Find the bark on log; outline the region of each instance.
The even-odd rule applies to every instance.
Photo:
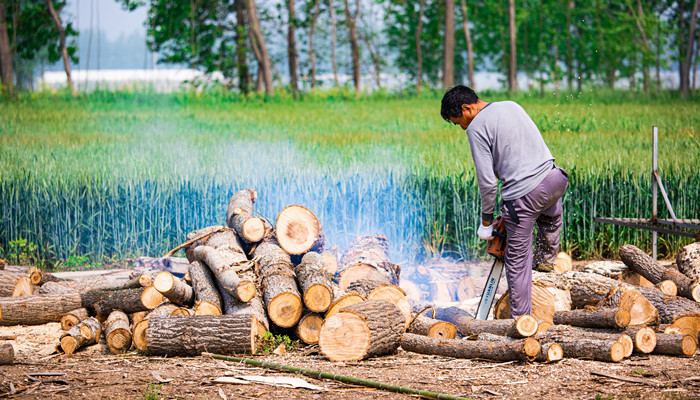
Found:
[[[169,356],[198,356],[205,352],[224,354],[253,354],[257,353],[256,342],[256,336],[262,334],[258,329],[259,325],[254,315],[245,314],[233,314],[235,315],[185,316],[163,317],[158,316],[152,317],[144,321],[147,325],[145,332],[145,352],[150,355]]]
[[[265,236],[269,228],[263,219],[258,217],[253,216],[253,204],[256,200],[257,196],[257,191],[253,189],[245,189],[236,193],[230,198],[227,209],[226,224],[235,231],[239,238],[249,244],[260,242]]]
[[[471,319],[465,322],[464,326],[458,327],[463,334],[467,336],[478,335],[481,333],[488,333],[515,338],[523,338],[532,336],[536,333],[538,326],[537,320],[533,317],[529,315],[524,315],[514,319],[485,320]]]
[[[265,309],[261,295],[257,293],[250,301],[244,303],[236,299],[223,290],[220,290],[222,301],[222,314],[232,315],[235,314],[247,314],[256,316],[257,323],[261,325],[258,330],[261,334],[270,329],[268,317]]]
[[[123,312],[130,313],[150,310],[142,301],[142,297],[146,291],[147,288],[138,288],[136,289],[129,289],[109,292],[101,297],[101,298],[94,306],[97,315],[107,317],[114,310],[122,310]]]
[[[669,324],[673,323],[675,319],[682,316],[692,314],[700,314],[700,303],[677,296],[669,296],[662,293],[657,288],[643,287],[637,287],[636,290],[641,294],[658,310],[660,323],[665,324]]]
[[[142,311],[140,312],[132,313],[128,315],[130,324],[130,329],[132,333],[137,324],[143,320],[147,316],[149,312],[147,311]]]
[[[700,330],[700,314],[689,314],[677,318],[666,328],[670,330],[673,329],[677,332],[690,335],[694,337],[697,337]],[[665,330],[664,333],[668,333]]]
[[[132,335],[127,315],[121,311],[115,309],[109,316],[105,323],[105,340],[110,353],[115,354],[121,354],[129,350],[132,344]]]
[[[305,343],[311,345],[319,343],[320,332],[323,322],[323,318],[319,315],[311,312],[307,312],[302,317],[297,325],[296,330],[297,336]]]
[[[0,365],[9,365],[13,364],[14,360],[14,349],[11,343],[0,343]]]
[[[430,318],[422,315],[416,315],[410,324],[407,331],[410,333],[431,337],[437,337],[451,339],[456,338],[457,328],[453,323]]]
[[[665,280],[672,280],[677,286],[679,295],[697,302],[700,301],[700,285],[697,280],[692,280],[677,270],[663,267],[645,253],[633,245],[623,245],[619,251],[622,260],[626,265],[646,278],[655,285]]]
[[[325,320],[336,314],[342,309],[353,304],[365,301],[367,299],[362,296],[356,292],[347,292],[341,289],[336,285],[332,285],[333,295],[333,300],[326,313],[325,314]]]
[[[166,298],[172,303],[181,306],[191,307],[194,302],[194,291],[192,287],[188,285],[182,280],[174,276],[170,272],[164,271],[160,271],[156,276],[153,282],[153,286]]]
[[[565,311],[555,312],[553,320],[555,325],[568,325],[593,328],[616,328],[620,329],[628,326],[630,321],[630,313],[624,309],[618,308],[596,308],[589,309]]]
[[[385,282],[381,280],[376,280],[364,278],[356,280],[350,283],[346,289],[349,292],[355,292],[366,298],[367,298],[373,290],[385,284]]]
[[[643,325],[658,325],[659,321],[659,312],[654,305],[641,294],[640,291],[630,287],[621,287],[613,289],[605,299],[598,304],[599,307],[609,307],[614,308],[618,307],[627,311],[630,313],[630,326]]]
[[[97,319],[93,317],[89,317],[79,323],[78,326],[83,337],[91,341],[98,342],[102,334],[102,326]]]
[[[400,267],[390,262],[387,238],[383,235],[376,236],[357,236],[350,244],[347,251],[341,260],[339,269],[337,273],[338,277],[338,283],[341,288],[345,289],[354,281],[364,278],[381,281],[385,283],[398,286],[399,284]]]
[[[623,357],[628,357],[633,353],[634,347],[634,342],[631,336],[623,332],[615,332],[611,330],[583,328],[579,327],[574,327],[567,325],[553,325],[543,335],[537,336],[541,338],[546,338],[553,341],[558,342],[560,338],[574,338],[591,339],[609,341],[616,341],[623,345]]]
[[[532,309],[532,316],[538,320],[552,322],[554,312],[571,310],[571,298],[568,291],[564,291],[549,284],[545,284],[538,282],[533,282],[531,295]],[[497,319],[511,319],[509,297],[509,291],[506,291],[499,299],[494,307],[494,317]]]
[[[79,308],[69,312],[62,316],[60,322],[62,330],[70,330],[74,326],[79,324],[83,320],[89,317],[87,309],[83,308]]]
[[[465,340],[455,339],[434,338],[407,333],[401,338],[401,347],[406,351],[422,354],[438,355],[457,358],[484,359],[499,361],[532,360],[539,352],[541,347],[537,341],[531,338],[506,341]]]
[[[223,240],[217,240],[220,233],[227,233],[226,237],[224,241],[228,241],[231,235],[235,236],[235,232],[225,226],[218,225],[214,226],[211,226],[194,231],[187,234],[188,244],[184,247],[187,259],[190,263],[197,260],[192,253],[195,248],[206,245],[217,248],[217,246],[209,244],[209,242],[213,237],[215,244],[221,244]]]
[[[72,354],[80,348],[86,345],[91,344],[89,340],[82,336],[79,326],[75,326],[68,331],[62,334],[59,340],[59,347],[62,352],[66,354]]]
[[[461,334],[466,336],[467,332],[466,328],[470,321],[475,318],[468,312],[456,307],[450,307],[444,308],[436,307],[435,310],[436,310],[435,319],[442,320],[453,324]]]
[[[535,358],[535,361],[548,363],[558,361],[563,359],[563,351],[562,347],[558,343],[546,341],[542,341],[545,343],[540,343],[541,348],[540,351]]]
[[[147,320],[152,317],[168,317],[174,314],[178,309],[178,307],[170,302],[162,304],[152,311],[136,324],[132,331],[132,340],[134,347],[145,353],[146,345],[146,329],[148,326]]]
[[[643,326],[628,327],[624,332],[632,338],[635,352],[644,354],[648,354],[652,352],[656,346],[657,340],[657,334],[652,328]]]
[[[28,296],[33,295],[35,290],[34,286],[31,282],[31,278],[28,276],[21,276],[16,280],[13,292],[12,293],[12,297]]]
[[[297,289],[296,278],[289,255],[283,251],[273,239],[260,243],[254,251],[253,255],[258,261],[263,298],[269,318],[276,325],[283,328],[292,327],[300,320],[303,309],[302,299]]]
[[[196,315],[218,315],[222,314],[222,309],[221,296],[213,277],[212,271],[197,261],[192,261],[189,267],[189,273],[192,280],[192,285],[195,296],[194,307]]]
[[[533,287],[535,283],[546,286],[553,286],[559,289],[570,293],[572,308],[583,308],[587,306],[594,306],[607,297],[612,290],[625,285],[620,282],[597,274],[574,271],[571,271],[564,274],[546,274],[533,272]],[[539,319],[547,319],[534,316]]]
[[[58,282],[63,281],[66,279],[59,278],[50,273],[35,267],[31,267],[30,270],[29,276],[32,284],[40,286],[48,282]]]
[[[290,205],[282,210],[278,215],[275,226],[275,236],[280,247],[286,252],[292,255],[300,255],[310,251],[322,252],[325,244],[325,240],[321,224],[319,220],[313,212],[302,206],[298,205]]]
[[[697,340],[690,335],[678,334],[671,334],[659,333],[657,336],[657,342],[652,354],[659,354],[692,357],[697,348]]]
[[[303,296],[303,300],[306,307],[313,312],[321,313],[327,311],[332,301],[332,291],[331,287],[332,276],[323,267],[323,259],[320,253],[314,252],[308,252],[302,258],[300,264],[294,268],[299,288]]]
[[[321,352],[332,361],[355,361],[370,357],[394,353],[398,347],[402,335],[405,330],[405,318],[399,309],[393,304],[384,300],[372,300],[350,305],[331,317],[326,319],[321,329],[319,340],[319,347]]]
[[[4,271],[0,270],[0,297],[11,297],[15,289],[16,283],[19,278],[26,275],[20,273],[16,273],[11,271]]]
[[[700,242],[694,242],[684,247],[678,254],[676,258],[676,264],[679,271],[691,279],[700,279]]]
[[[0,326],[25,325],[39,325],[51,322],[59,322],[62,316],[70,311],[81,307],[81,299],[79,293],[68,293],[70,294],[51,295],[41,296],[37,295],[17,297],[8,297],[0,298]]]
[[[566,337],[558,336],[556,341],[562,348],[564,353],[564,357],[573,358],[583,358],[609,362],[620,362],[624,357],[624,349],[622,344],[616,341]],[[538,340],[552,340],[548,332],[535,334],[534,338]]]
[[[407,330],[412,318],[411,306],[405,292],[401,288],[397,286],[384,284],[372,290],[366,300],[385,300],[390,302],[397,306],[404,316],[405,320],[405,328]]]
[[[235,247],[236,251],[227,252],[229,256],[225,257],[216,249],[209,246],[201,246],[194,249],[193,254],[196,259],[204,263],[211,269],[219,283],[219,287],[240,301],[247,302],[254,296],[256,290],[254,281],[241,276],[238,272],[241,268],[252,268],[254,264],[248,260],[240,246],[235,239],[229,245],[230,249]]]

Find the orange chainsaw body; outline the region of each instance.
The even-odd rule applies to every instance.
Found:
[[[493,221],[493,231],[494,239],[487,241],[487,253],[491,254],[498,258],[504,258],[506,250],[506,230],[505,221],[500,215]]]

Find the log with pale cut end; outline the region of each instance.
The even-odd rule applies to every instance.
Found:
[[[133,332],[134,329],[139,322],[140,322],[147,317],[146,316],[150,313],[147,311],[142,311],[140,312],[132,313],[128,315],[130,324],[130,330]]]
[[[411,306],[405,292],[399,286],[384,284],[374,289],[373,289],[367,298],[369,300],[385,300],[390,302],[397,306],[397,308],[401,311],[405,318],[405,328],[407,330],[412,318]]]
[[[98,320],[94,317],[89,317],[80,322],[78,326],[83,337],[90,341],[94,340],[96,344],[102,334],[102,326]]]
[[[261,335],[255,316],[248,314],[236,314],[232,315],[182,316],[161,317],[157,315],[142,322],[147,324],[145,331],[145,339],[142,350],[149,355],[170,356],[198,356],[205,352],[209,352],[221,354],[253,354],[257,353],[256,342],[256,336]]]
[[[303,315],[296,327],[296,332],[299,338],[305,343],[310,345],[318,343],[320,334],[321,327],[323,324],[323,318],[317,314],[309,312]]]
[[[154,309],[163,302],[164,297],[153,285],[144,288],[143,292],[141,296],[141,301],[144,307],[148,310]],[[143,311],[142,309],[137,311]]]
[[[592,359],[597,361],[616,362],[621,361],[624,357],[625,352],[622,344],[615,340],[603,340],[574,337],[557,336],[556,342],[562,347],[564,353],[564,357],[571,358],[577,358]],[[552,340],[548,330],[547,332],[535,334],[534,338],[538,340]]]
[[[432,337],[439,337],[451,339],[456,338],[457,328],[453,323],[430,318],[423,315],[414,315],[413,321],[409,325],[407,332],[420,335]]]
[[[81,298],[79,294],[74,292],[74,293],[41,296],[37,295],[17,297],[8,297],[0,298],[0,326],[27,325],[39,325],[51,322],[59,322],[62,316],[70,311],[81,307]]]
[[[182,280],[174,276],[170,272],[164,271],[160,271],[156,276],[153,282],[153,286],[166,298],[171,302],[180,306],[185,306],[189,307],[193,305],[194,301],[194,290]]]
[[[329,249],[321,253],[322,258],[323,262],[323,269],[327,272],[332,276],[334,276],[338,269],[338,247],[335,245]]]
[[[643,326],[628,327],[624,332],[632,338],[635,352],[644,354],[648,354],[652,352],[656,346],[657,340],[657,335],[653,328]]]
[[[255,316],[258,324],[260,325],[259,330],[261,333],[270,329],[268,316],[263,303],[261,295],[257,293],[250,301],[244,303],[236,299],[221,289],[222,307],[222,314],[249,314]]]
[[[658,333],[656,345],[651,354],[675,355],[680,356],[692,357],[697,348],[696,338],[694,338],[690,335],[684,334],[672,334]]]
[[[11,343],[0,343],[0,365],[8,365],[13,364],[14,360],[14,349]]]
[[[307,308],[313,312],[325,312],[332,301],[332,276],[323,269],[323,259],[320,253],[314,252],[308,252],[302,258],[300,263],[294,268],[299,288],[303,296],[303,301]]]
[[[621,247],[619,253],[622,260],[626,265],[646,278],[655,285],[665,280],[672,280],[677,286],[678,295],[696,301],[700,301],[700,283],[696,280],[692,280],[677,270],[661,266],[658,262],[636,247],[628,244]]]
[[[145,293],[148,288],[138,288],[134,289],[130,289],[106,292],[94,306],[97,315],[107,317],[113,310],[118,309],[128,313],[144,311],[151,309],[142,301]],[[162,295],[153,289],[160,296],[162,301]]]
[[[630,326],[643,325],[657,325],[659,322],[659,312],[653,304],[648,300],[636,289],[628,287],[620,287],[612,289],[609,295],[597,305],[600,307],[609,307],[614,308],[618,307],[627,311],[630,313]]]
[[[280,247],[286,252],[293,255],[300,255],[310,251],[322,252],[325,242],[325,240],[321,224],[319,220],[313,212],[302,206],[298,205],[290,205],[282,210],[278,215],[275,226],[275,235]]]
[[[691,279],[700,279],[700,242],[697,241],[686,246],[677,254],[676,263],[678,270]]]
[[[210,270],[197,261],[190,262],[189,271],[188,271],[192,280],[192,286],[195,294],[194,307],[196,315],[218,315],[222,314],[222,309],[221,296],[214,279],[211,270]]]
[[[529,315],[523,315],[515,319],[484,320],[474,319],[466,321],[465,325],[459,327],[460,331],[466,336],[477,335],[481,333],[488,333],[516,338],[522,338],[532,336],[537,332],[538,324],[536,319]]]
[[[235,231],[237,235],[247,243],[256,243],[262,240],[269,229],[263,219],[253,215],[253,204],[256,200],[257,196],[257,191],[253,189],[245,189],[235,193],[230,199],[227,207],[226,224]]]
[[[400,267],[390,262],[388,240],[383,234],[376,236],[357,236],[350,244],[345,254],[341,259],[339,268],[337,272],[339,287],[345,289],[354,281],[364,278],[374,280],[393,285],[399,285]]]
[[[372,300],[354,304],[344,308],[340,312],[325,320],[321,329],[319,337],[319,347],[321,352],[332,361],[355,361],[370,357],[394,353],[398,347],[402,335],[405,330],[405,318],[399,309],[393,304],[384,300]]]
[[[587,306],[594,306],[607,297],[612,290],[624,285],[623,283],[597,274],[577,271],[572,271],[562,274],[545,274],[533,271],[533,293],[535,284],[542,285],[546,287],[552,286],[569,293],[572,308],[583,308]],[[533,308],[533,314],[536,318],[545,319],[534,315],[534,306]]]
[[[236,267],[250,263],[242,249],[238,246],[239,252],[231,252],[228,257],[222,256],[218,250],[209,246],[200,246],[194,249],[193,254],[196,259],[206,264],[213,272],[221,288],[239,300],[245,302],[249,301],[255,294],[255,283],[250,279],[242,277],[237,271]]]
[[[63,281],[65,279],[59,278],[52,274],[35,267],[30,268],[29,276],[31,281],[33,285],[38,285],[40,286],[48,282],[56,282]]]
[[[137,277],[139,284],[143,287],[147,287],[153,285],[153,282],[155,274],[151,273],[142,273]]]
[[[252,256],[258,260],[263,298],[270,320],[279,327],[286,328],[294,326],[300,320],[303,309],[302,299],[298,289],[295,275],[289,255],[277,245],[273,239],[260,243],[255,249]]]
[[[636,290],[643,296],[658,310],[659,316],[659,320],[661,324],[671,324],[679,317],[691,314],[700,314],[700,303],[678,296],[669,296],[664,294],[654,287],[637,287]]]
[[[401,339],[402,350],[423,354],[435,355],[458,358],[475,358],[501,361],[532,360],[539,352],[541,347],[537,341],[532,338],[518,339],[507,341],[469,340],[435,338],[407,333]]]
[[[659,325],[658,333],[673,334],[684,334],[682,331],[680,327],[675,326],[672,324],[661,324],[663,325]]]
[[[623,357],[628,357],[633,353],[634,347],[634,343],[630,335],[622,332],[602,329],[597,329],[577,327],[566,325],[552,325],[544,334],[537,336],[540,338],[546,338],[556,342],[562,338],[573,338],[592,339],[610,341],[616,341],[623,345]]]
[[[676,318],[666,329],[670,331],[672,330],[676,333],[681,333],[690,335],[694,337],[697,337],[700,330],[700,314],[690,314]],[[666,331],[663,332],[667,333]]]
[[[66,354],[72,354],[80,348],[86,345],[90,344],[91,341],[87,339],[81,334],[79,326],[75,326],[68,331],[62,334],[59,340],[59,347],[62,352]]]
[[[551,322],[556,311],[562,311],[571,310],[571,298],[568,291],[562,290],[549,284],[544,284],[537,282],[533,282],[531,294],[532,312],[532,316],[539,320],[547,321]],[[497,319],[511,319],[509,297],[509,290],[499,298],[494,307],[494,317]]]
[[[0,297],[11,297],[15,289],[16,284],[17,280],[26,275],[20,273],[9,271],[4,271],[0,270]]]
[[[89,317],[88,310],[84,308],[80,308],[71,311],[67,313],[61,318],[60,322],[62,330],[70,330],[74,326],[78,324],[83,320]]]
[[[342,309],[350,305],[365,301],[366,299],[358,293],[354,292],[349,293],[341,289],[336,285],[332,285],[333,295],[333,300],[331,304],[325,314],[325,320],[332,316],[338,313]]]
[[[553,271],[560,274],[573,270],[573,262],[571,257],[565,252],[559,252],[557,256],[553,262]]]
[[[670,296],[676,296],[678,293],[677,285],[672,281],[670,280],[665,280],[660,282],[655,285],[653,285],[663,293]]]
[[[132,328],[132,340],[134,347],[144,352],[146,347],[145,336],[146,329],[148,325],[147,320],[151,317],[159,316],[162,317],[167,317],[172,315],[178,310],[178,306],[168,302],[162,304],[148,314]]]
[[[110,314],[105,323],[105,340],[109,351],[113,354],[121,354],[129,350],[132,344],[132,335],[127,315],[121,311],[115,310]]]
[[[435,307],[436,312],[434,317],[439,320],[445,321],[453,324],[462,335],[466,335],[466,327],[470,321],[475,318],[469,313],[457,307]]]
[[[20,276],[15,283],[14,289],[12,293],[12,297],[26,296],[33,295],[35,287],[31,282],[30,276]]]
[[[563,359],[563,350],[561,346],[557,343],[544,340],[540,344],[541,348],[539,353],[535,356],[535,361],[542,362],[553,362],[558,361]]]
[[[535,333],[539,333],[547,331],[552,325],[553,327],[553,323],[549,321],[538,321],[537,332]]]
[[[556,326],[560,324],[593,328],[624,328],[628,326],[630,321],[630,313],[624,309],[618,308],[608,308],[603,307],[599,308],[592,308],[580,310],[563,311],[555,312],[553,322]]]

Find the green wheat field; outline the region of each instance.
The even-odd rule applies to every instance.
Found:
[[[440,93],[428,93],[422,97],[377,94],[358,100],[339,90],[295,100],[281,95],[273,98],[248,98],[217,91],[158,94],[145,90],[97,91],[74,100],[64,94],[44,92],[24,95],[18,102],[0,102],[0,257],[12,260],[22,255],[59,262],[99,262],[137,256],[162,254],[184,241],[188,231],[224,222],[227,200],[237,189],[254,188],[258,190],[257,210],[274,223],[278,211],[290,204],[302,204],[318,214],[329,242],[343,249],[355,235],[385,233],[389,239],[395,262],[411,262],[429,257],[444,256],[466,259],[485,257],[484,244],[474,234],[480,218],[479,197],[466,133],[440,119]],[[682,101],[667,93],[651,97],[625,92],[515,96],[538,125],[558,163],[570,173],[570,187],[564,199],[563,248],[577,258],[615,258],[619,247],[628,242],[650,250],[650,232],[594,223],[593,217],[651,217],[651,160],[652,126],[659,126],[659,169],[678,218],[700,218],[700,99]],[[689,239],[660,235],[660,255],[673,256]],[[479,95],[486,101],[507,100],[505,94],[484,92]],[[667,217],[663,200],[659,198],[660,217]]]

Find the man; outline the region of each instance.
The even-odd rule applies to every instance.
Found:
[[[472,89],[459,85],[449,90],[442,99],[441,115],[446,120],[466,130],[476,171],[482,206],[482,221],[477,232],[480,239],[489,240],[493,238],[493,215],[497,199],[498,181],[502,181],[501,196],[503,200],[501,211],[506,224],[507,244],[505,259],[506,276],[510,292],[511,317],[515,318],[532,312],[531,297],[533,258],[532,242],[535,223],[538,228],[534,265],[543,267],[554,260],[559,249],[562,220],[562,197],[568,186],[568,177],[565,171],[554,164],[554,159],[535,124],[521,106],[511,101],[494,102],[488,103],[480,100]]]

